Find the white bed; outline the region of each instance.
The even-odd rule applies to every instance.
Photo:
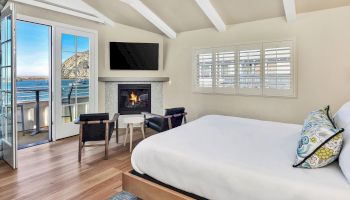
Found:
[[[229,199],[240,200],[272,200],[277,199],[292,200],[327,200],[331,199],[350,200],[350,186],[336,163],[324,168],[316,169],[301,169],[292,167],[301,128],[301,125],[289,124],[240,118],[214,115],[206,116],[182,126],[150,137],[143,141],[134,149],[131,160],[133,168],[139,173],[148,175],[162,182],[191,193],[210,199],[225,200]]]

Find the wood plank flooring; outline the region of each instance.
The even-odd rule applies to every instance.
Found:
[[[117,146],[114,135],[110,142],[109,155],[109,160],[104,160],[104,147],[84,147],[81,164],[78,163],[78,137],[73,137],[42,145],[25,149],[19,151],[19,168],[15,171],[11,169],[4,163],[0,160],[0,200],[10,200],[14,199],[29,200],[43,200],[88,199],[95,199],[100,200],[107,199],[121,190],[122,181],[121,183],[122,173],[131,169],[129,145],[123,146],[124,136],[124,130],[120,130],[119,143]],[[141,135],[140,131],[135,131],[136,144],[140,141]],[[146,135],[151,135],[154,133],[147,129]]]

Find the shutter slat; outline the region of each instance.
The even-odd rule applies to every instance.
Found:
[[[235,53],[233,50],[229,51],[224,51],[222,50],[215,53],[216,60],[215,71],[216,74],[215,79],[215,86],[219,88],[234,87],[235,83]]]
[[[213,62],[212,53],[200,53],[196,55],[197,70],[197,74],[196,87],[199,87],[208,88],[212,87],[212,72]]]
[[[264,88],[268,89],[291,90],[291,82],[292,78],[291,69],[292,47],[287,45],[288,46],[281,47],[265,48],[265,62],[264,69],[265,71]]]
[[[260,88],[261,84],[261,54],[261,50],[259,49],[254,49],[250,50],[240,50],[239,53],[239,80],[240,88],[249,89],[256,89]]]

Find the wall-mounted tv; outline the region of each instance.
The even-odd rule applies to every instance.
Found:
[[[113,70],[158,70],[159,62],[158,64],[159,56],[159,43],[137,43],[115,42],[110,42],[110,69]]]

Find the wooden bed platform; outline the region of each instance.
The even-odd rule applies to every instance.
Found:
[[[122,189],[135,195],[144,200],[165,200],[163,199],[170,200],[194,200],[194,198],[188,196],[180,193],[156,183],[133,174],[130,172],[124,172],[122,176]]]

